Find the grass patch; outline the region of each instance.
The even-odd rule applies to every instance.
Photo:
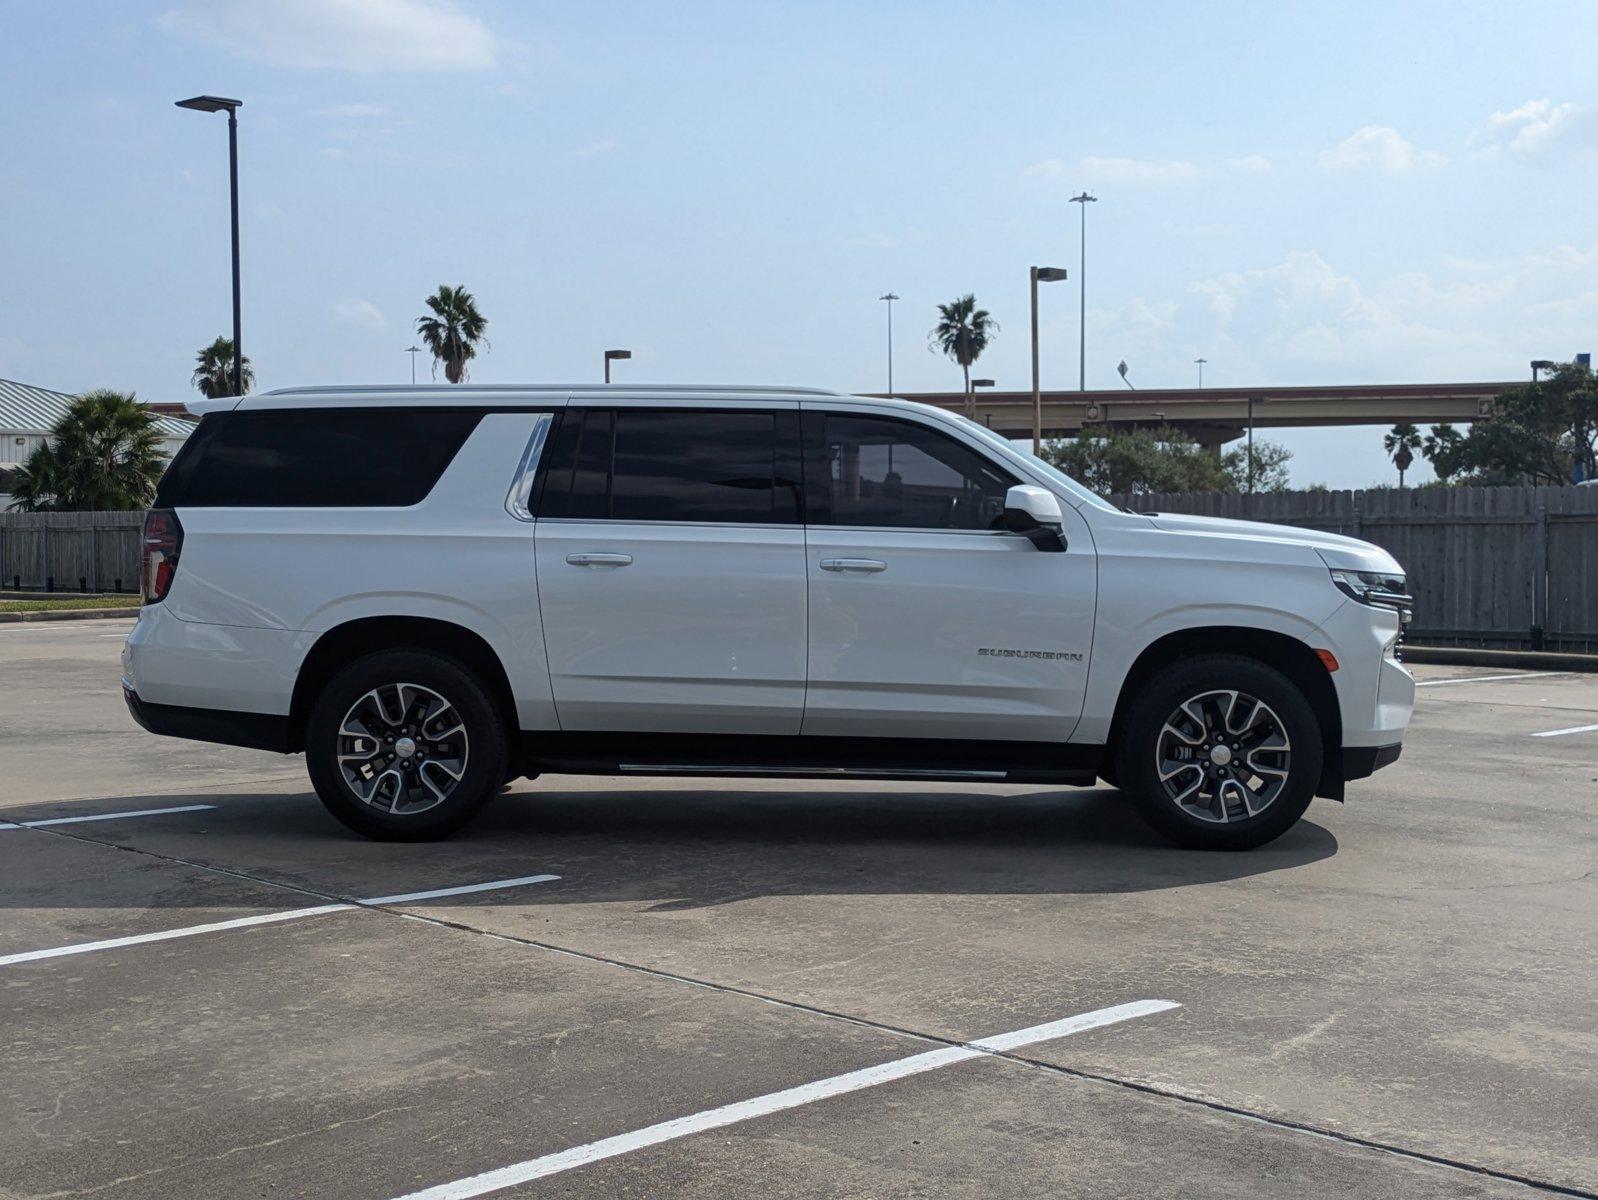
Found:
[[[58,599],[0,600],[0,612],[17,612],[104,608],[109,609],[137,608],[140,600],[136,594],[120,596],[92,596],[64,597]]]

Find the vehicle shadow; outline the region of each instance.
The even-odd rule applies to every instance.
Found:
[[[627,903],[658,911],[711,907],[764,896],[844,895],[1085,895],[1145,892],[1232,881],[1302,867],[1336,855],[1338,840],[1323,826],[1307,818],[1271,845],[1241,853],[1187,851],[1171,846],[1147,828],[1115,790],[1043,789],[1021,793],[978,790],[860,789],[838,784],[769,785],[737,790],[695,786],[567,788],[540,780],[497,798],[474,823],[446,842],[414,844],[369,842],[343,829],[310,794],[144,796],[121,807],[153,808],[203,799],[217,807],[201,813],[55,827],[61,833],[248,876],[345,896],[380,895],[548,872],[562,876],[562,886],[517,894],[516,904]],[[215,904],[215,890],[197,880],[145,902],[159,908]],[[58,903],[118,907],[117,888],[91,887]],[[18,893],[0,888],[0,906],[59,902],[29,887]],[[510,903],[505,894],[486,893],[481,903]],[[21,844],[0,840],[2,855]],[[115,812],[118,801],[96,803]]]

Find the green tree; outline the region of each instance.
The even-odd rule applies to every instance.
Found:
[[[469,377],[467,363],[476,356],[478,346],[490,347],[484,335],[487,322],[477,308],[474,297],[461,286],[443,285],[425,301],[433,315],[418,318],[416,324],[418,332],[433,357],[435,378],[438,364],[442,364],[448,381],[453,384],[461,383]]]
[[[1293,456],[1291,451],[1279,443],[1257,439],[1252,446],[1253,469],[1251,478],[1250,471],[1249,444],[1245,441],[1221,455],[1221,462],[1233,485],[1230,490],[1247,493],[1252,482],[1252,491],[1258,493],[1287,491],[1290,485],[1289,463]]]
[[[1248,460],[1246,444],[1220,454],[1194,444],[1188,436],[1167,425],[1158,428],[1112,430],[1100,427],[1085,430],[1076,437],[1046,443],[1042,457],[1100,494],[1141,494],[1167,492],[1239,492],[1247,487]],[[1254,442],[1255,491],[1279,491],[1287,489],[1290,451],[1276,442]]]
[[[160,435],[154,415],[130,394],[98,389],[75,398],[53,432],[51,442],[35,451],[19,471],[13,486],[12,508],[31,511],[134,510],[150,506],[163,466]]]
[[[929,350],[943,353],[961,366],[964,380],[965,409],[968,417],[974,414],[974,400],[970,369],[999,331],[999,325],[986,310],[976,308],[974,295],[968,294],[950,303],[938,305],[939,321],[928,334]]]
[[[220,336],[198,353],[191,382],[206,398],[221,398],[235,395],[233,383],[233,367],[234,345],[232,339]],[[242,362],[242,376],[243,392],[248,393],[254,386],[254,377],[249,358],[245,356]]]
[[[1423,448],[1423,439],[1418,428],[1412,423],[1405,422],[1395,425],[1384,437],[1384,448],[1392,459],[1398,471],[1400,489],[1404,488],[1404,475],[1413,462],[1415,450]]]
[[[1465,437],[1451,424],[1433,425],[1421,444],[1421,453],[1431,465],[1439,481],[1446,484],[1464,465],[1464,447]]]
[[[1558,485],[1570,483],[1579,471],[1583,479],[1598,477],[1598,382],[1589,369],[1578,364],[1563,364],[1541,381],[1507,391],[1497,399],[1492,416],[1477,422],[1459,444],[1458,465],[1468,482],[1477,484],[1526,483]]]

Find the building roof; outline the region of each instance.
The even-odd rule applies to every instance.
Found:
[[[0,430],[45,433],[51,432],[63,417],[74,396],[23,383],[0,378]],[[156,415],[155,422],[164,438],[185,438],[196,428],[192,422],[168,416]]]

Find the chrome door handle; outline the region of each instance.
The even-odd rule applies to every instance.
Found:
[[[566,556],[566,562],[571,565],[585,567],[622,567],[630,564],[634,561],[631,555],[618,553],[574,553]]]
[[[846,572],[877,573],[886,570],[887,564],[884,560],[863,558],[826,558],[819,561],[821,569],[833,572]]]

